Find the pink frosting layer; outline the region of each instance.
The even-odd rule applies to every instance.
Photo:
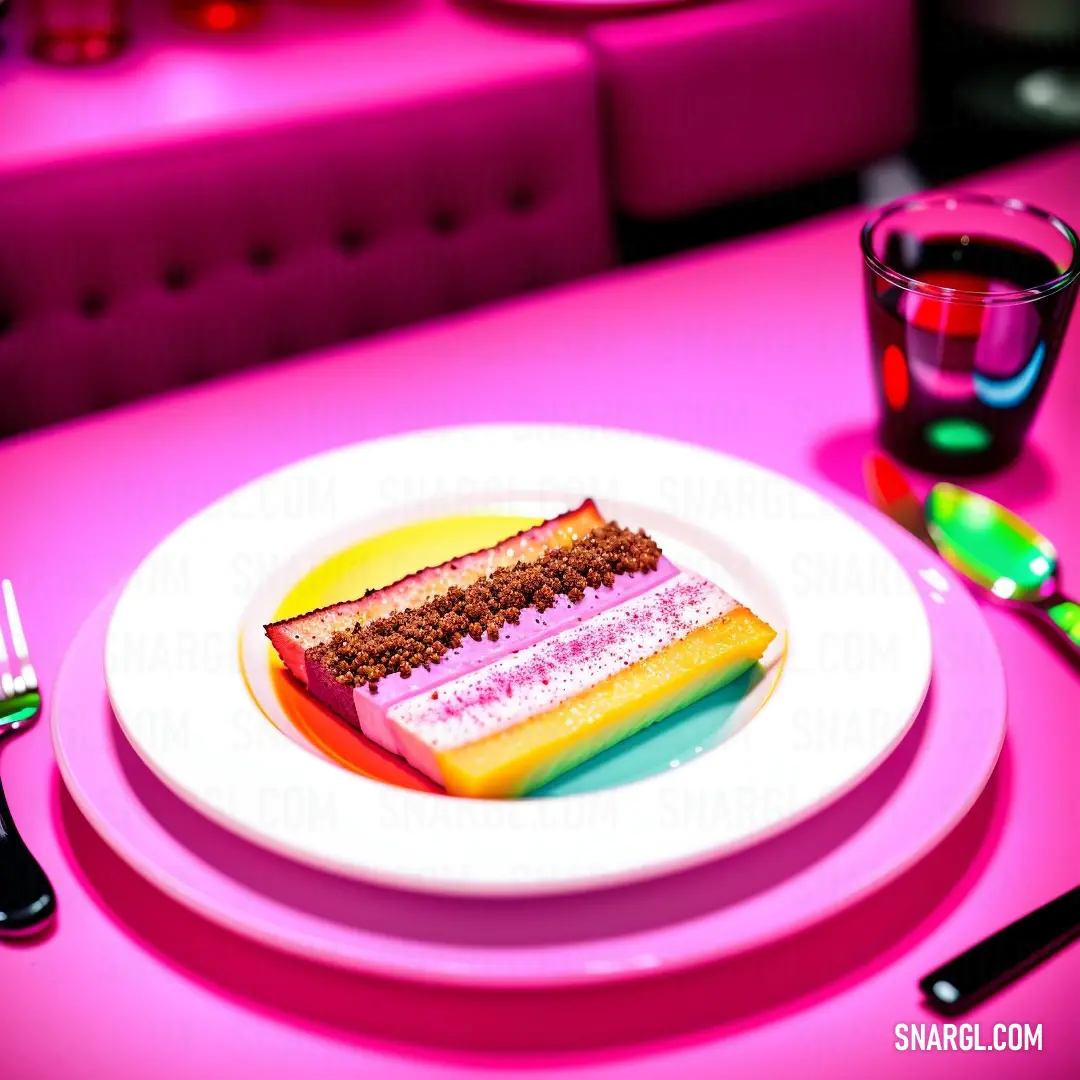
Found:
[[[732,610],[737,603],[722,589],[696,574],[681,573],[650,590],[490,664],[443,685],[434,699],[431,694],[411,696],[386,710],[388,733],[398,746],[403,744],[398,728],[433,751],[443,751],[469,743],[514,726],[578,694],[631,665],[651,657],[681,638]]]
[[[613,586],[587,590],[584,599],[576,604],[560,596],[554,606],[541,614],[532,609],[524,609],[518,626],[506,625],[501,629],[498,641],[466,639],[461,648],[447,654],[438,665],[434,665],[428,670],[416,668],[407,680],[396,674],[381,680],[375,695],[365,686],[355,688],[352,692],[358,722],[365,735],[395,753],[403,753],[385,720],[386,711],[398,703],[421,695],[428,697],[437,687],[488,665],[636,597],[679,574],[678,567],[662,556],[656,570],[646,574],[617,574]]]

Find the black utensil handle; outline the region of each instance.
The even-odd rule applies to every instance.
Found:
[[[1076,887],[992,935],[923,978],[918,984],[936,1010],[950,1014],[960,1013],[987,997],[1052,954],[1080,934],[1080,887]]]
[[[20,936],[35,932],[46,925],[55,912],[55,895],[46,874],[26,846],[17,830],[0,783],[0,937]]]

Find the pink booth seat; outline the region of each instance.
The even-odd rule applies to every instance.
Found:
[[[60,72],[9,55],[0,89],[0,436],[183,384],[588,273],[608,265],[613,257],[603,187],[594,71],[585,45],[488,26],[435,0],[406,4],[377,5],[364,14],[332,13],[271,8],[269,26],[236,43],[201,39],[163,23],[161,41],[141,36],[129,56],[96,71]]]
[[[643,219],[663,219],[852,168],[903,146],[914,132],[916,97],[915,0],[721,0],[704,6],[596,23],[586,32],[599,64],[607,108],[615,201],[622,212]]]

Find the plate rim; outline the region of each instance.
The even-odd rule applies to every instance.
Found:
[[[311,456],[265,474],[214,501],[176,528],[149,553],[125,584],[109,623],[106,640],[106,683],[117,720],[134,749],[161,782],[188,803],[220,825],[254,843],[330,871],[391,886],[422,891],[484,895],[533,895],[595,888],[665,875],[736,851],[793,826],[842,797],[881,764],[898,745],[918,714],[930,682],[931,656],[929,623],[914,585],[893,554],[872,532],[820,493],[781,474],[732,455],[687,443],[634,432],[576,425],[526,424],[478,424],[428,429],[361,442]],[[690,461],[723,474],[749,477],[755,496],[763,491],[779,491],[824,515],[856,538],[893,577],[910,609],[908,630],[914,629],[919,641],[908,642],[921,661],[920,687],[905,706],[906,721],[896,726],[868,763],[798,810],[738,838],[736,842],[715,843],[672,855],[655,856],[646,864],[635,862],[589,873],[543,870],[511,879],[487,870],[487,878],[470,870],[456,877],[428,873],[423,866],[406,870],[372,865],[370,856],[361,861],[305,846],[266,828],[262,820],[254,825],[250,806],[239,816],[233,808],[224,808],[209,797],[201,774],[193,790],[191,773],[180,780],[160,762],[147,742],[155,738],[154,732],[135,719],[130,701],[124,701],[129,689],[118,686],[118,675],[128,678],[132,672],[123,670],[123,643],[118,640],[143,576],[178,544],[209,521],[213,525],[213,515],[243,510],[245,498],[250,501],[280,485],[336,467],[394,449],[399,453],[429,450],[433,441],[491,439],[498,437],[513,442],[555,440],[561,445],[572,438],[587,445],[602,439],[604,452],[610,451],[612,439],[619,443],[620,467],[636,453],[646,455],[641,461],[648,462],[649,454]],[[621,802],[620,813],[627,813],[625,788],[607,792],[565,796],[551,802],[562,804],[610,799]],[[391,790],[403,813],[407,805],[437,799],[445,806],[446,798],[379,786],[382,795]],[[475,500],[496,489],[505,499],[510,489],[486,481],[468,496]],[[656,795],[663,794],[663,776],[631,784],[639,798],[646,785],[654,785]],[[452,817],[466,819],[466,830],[476,827],[467,820],[481,816],[477,811],[453,810]],[[530,487],[518,488],[516,476],[512,483],[513,499],[526,498]],[[279,552],[278,560],[283,562],[295,553],[295,543]],[[377,504],[382,512],[402,503],[384,499]],[[543,486],[543,498],[557,497],[551,485]],[[509,802],[486,806],[521,807],[529,804]],[[782,681],[770,705],[775,710],[775,701],[786,685]],[[698,771],[713,754],[692,763]],[[745,739],[745,731],[737,734],[726,746]],[[709,523],[695,519],[693,525],[709,530]],[[593,492],[601,502],[613,493]],[[329,509],[330,517],[340,524],[335,508]],[[508,819],[521,812],[512,809],[503,815]],[[260,750],[274,757],[266,742]],[[364,783],[363,778],[353,777],[352,782]],[[325,527],[310,534],[317,537]],[[685,777],[692,770],[680,770]],[[309,845],[313,837],[304,836]],[[248,704],[257,711],[254,701]]]
[[[599,985],[673,972],[765,947],[823,921],[885,887],[934,850],[969,813],[994,772],[1007,732],[1007,707],[1004,668],[993,635],[969,594],[942,561],[931,555],[933,563],[949,581],[961,607],[970,610],[993,661],[996,689],[996,742],[988,764],[977,783],[961,801],[961,807],[900,860],[808,918],[802,918],[735,946],[681,954],[660,964],[659,968],[623,967],[568,971],[502,970],[394,963],[394,955],[357,959],[355,952],[347,956],[322,946],[312,957],[310,938],[303,942],[261,933],[247,921],[227,919],[190,895],[179,881],[173,888],[157,874],[148,873],[149,860],[141,857],[107,825],[91,807],[89,813],[81,784],[68,762],[61,733],[68,665],[74,662],[76,646],[103,607],[114,605],[122,586],[112,589],[81,625],[61,663],[56,680],[57,691],[50,703],[50,732],[62,778],[73,799],[103,841],[132,868],[174,900],[232,932],[238,932],[253,941],[345,969],[400,979],[419,984],[517,989],[574,985]],[[883,520],[882,524],[903,543],[907,535]],[[97,640],[103,644],[107,623],[101,627]],[[853,834],[846,843],[857,844],[866,842]],[[723,916],[711,913],[703,918],[710,921]],[[671,933],[670,926],[649,933]],[[908,769],[919,769],[918,759]],[[104,691],[103,675],[99,690]]]

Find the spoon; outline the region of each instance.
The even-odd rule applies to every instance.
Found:
[[[989,590],[996,599],[1035,614],[1067,643],[1073,657],[1080,657],[1080,606],[1061,595],[1056,585],[1058,555],[1051,542],[1024,520],[991,500],[945,482],[933,486],[922,507],[906,478],[890,459],[875,453],[864,461],[864,482],[872,504],[937,551],[962,575]],[[919,984],[932,1008],[949,1016],[960,1014],[1034,967],[1080,935],[1080,890],[1079,886],[999,930],[924,977]]]
[[[1058,555],[1052,543],[1029,523],[991,499],[948,483],[936,483],[921,505],[904,474],[890,459],[876,452],[864,460],[864,483],[873,505],[939,553],[961,575],[990,592],[995,599],[1038,619],[1075,658],[1080,660],[1080,605],[1064,596],[1057,587]]]
[[[1058,554],[1052,543],[1036,528],[993,500],[945,482],[932,486],[924,504],[926,528],[942,557],[958,572],[987,589],[997,600],[1037,617],[1067,645],[1074,659],[1080,657],[1080,606],[1058,590]],[[990,936],[921,980],[920,986],[935,1009],[951,1014],[967,1010],[1080,935],[1080,886]]]
[[[1080,655],[1080,605],[1063,595],[1058,587],[1059,561],[1057,551],[1049,539],[1022,518],[987,497],[948,483],[934,484],[923,503],[927,530],[942,557],[958,572],[989,591],[996,600],[1037,618],[1054,632],[1076,657]]]

